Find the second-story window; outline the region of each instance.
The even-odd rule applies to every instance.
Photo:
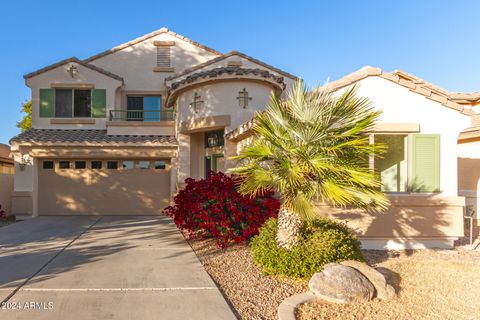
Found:
[[[127,121],[137,121],[156,122],[162,120],[172,120],[167,118],[168,114],[164,113],[162,118],[161,105],[161,96],[139,96],[133,95],[131,96],[127,96],[127,103],[126,107],[127,111],[126,118]]]
[[[69,89],[55,89],[55,117],[60,118],[83,117],[91,117],[91,90]]]
[[[81,118],[105,118],[107,109],[106,104],[107,98],[105,89],[87,89],[53,88],[41,88],[39,91],[39,116],[46,118],[72,118],[76,117]]]

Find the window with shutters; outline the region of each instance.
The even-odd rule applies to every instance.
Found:
[[[381,190],[384,192],[440,192],[440,136],[436,134],[374,134],[372,140],[376,143],[383,144],[386,148],[386,152],[374,160],[374,168],[379,174],[381,181]]]
[[[63,118],[75,118],[106,117],[106,89],[74,89],[50,88],[48,89],[40,89],[40,117]]]

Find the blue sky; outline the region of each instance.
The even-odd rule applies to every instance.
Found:
[[[31,95],[22,78],[24,74],[71,56],[84,58],[165,26],[176,32],[222,52],[238,50],[303,78],[311,85],[324,83],[328,79],[335,80],[366,65],[378,66],[386,70],[402,69],[452,91],[480,91],[480,1],[427,0],[421,1],[258,1],[94,1],[35,1],[18,0],[2,2],[0,14],[0,142],[5,143],[18,132],[15,123],[21,119],[20,106]]]

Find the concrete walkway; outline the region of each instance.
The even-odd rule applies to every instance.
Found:
[[[0,319],[83,319],[236,319],[222,295],[202,266],[193,251],[170,220],[165,217],[87,217],[74,216],[70,217],[41,217],[17,223],[0,228],[0,300],[4,302],[0,314]]]

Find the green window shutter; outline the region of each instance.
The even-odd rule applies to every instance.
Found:
[[[96,89],[92,90],[92,117],[97,118],[105,118],[106,116],[106,90],[104,89]]]
[[[54,105],[55,93],[54,89],[40,89],[40,117],[54,117],[55,112]]]
[[[412,192],[440,192],[440,135],[434,134],[412,134],[412,174],[409,185]]]

